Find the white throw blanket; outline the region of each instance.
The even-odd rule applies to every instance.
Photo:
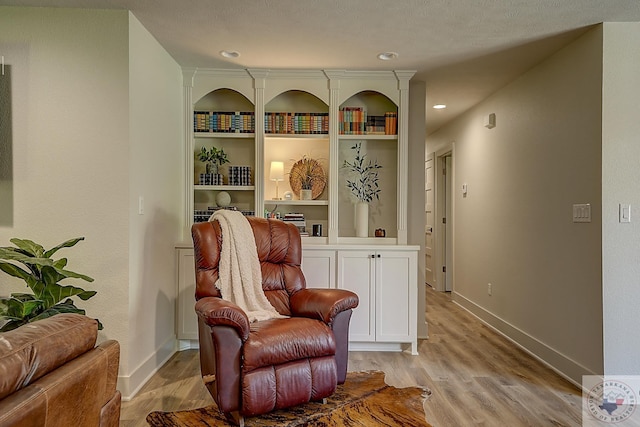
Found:
[[[262,288],[262,275],[253,232],[249,223],[241,212],[221,209],[217,211],[210,217],[208,221],[218,221],[222,231],[222,245],[219,266],[219,276],[216,286],[220,291],[223,298],[236,304],[244,310],[251,322],[273,318],[281,318],[287,316],[280,315],[270,303],[266,297]]]

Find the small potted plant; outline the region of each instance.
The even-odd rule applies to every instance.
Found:
[[[368,237],[368,204],[375,199],[379,200],[380,187],[378,183],[379,179],[378,170],[382,168],[377,161],[366,160],[366,154],[361,154],[361,141],[350,148],[355,151],[355,156],[352,162],[345,160],[342,167],[346,169],[352,174],[353,179],[347,179],[345,183],[357,200],[356,209],[356,237]]]
[[[219,167],[224,164],[229,162],[227,154],[224,151],[224,149],[217,149],[216,147],[212,147],[208,151],[206,147],[202,147],[198,155],[199,160],[205,163],[206,167],[206,173],[201,175],[201,184],[210,185],[223,185],[223,179],[222,174],[219,173]]]
[[[289,179],[291,187],[294,191],[299,190],[301,200],[311,200],[320,195],[324,189],[327,179],[326,175],[322,166],[318,161],[305,155],[292,166]]]
[[[24,280],[29,288],[33,293],[13,293],[8,297],[0,297],[0,332],[4,332],[14,329],[27,323],[46,318],[61,313],[74,313],[85,314],[84,310],[75,306],[72,297],[77,297],[83,300],[87,300],[95,295],[97,291],[86,291],[81,288],[73,286],[65,286],[58,283],[64,279],[79,279],[92,282],[92,278],[66,269],[67,259],[63,258],[56,260],[52,259],[53,254],[62,248],[71,247],[85,238],[81,237],[66,241],[48,250],[31,240],[15,239],[10,240],[16,247],[0,247],[0,270],[11,276]],[[102,325],[98,320],[98,328],[102,330]],[[20,268],[20,264],[27,268]]]

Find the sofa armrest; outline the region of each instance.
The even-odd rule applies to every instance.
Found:
[[[327,324],[331,324],[337,315],[344,311],[356,308],[359,302],[358,296],[354,293],[350,291],[342,289],[314,289],[306,288],[297,292],[290,297],[291,311],[294,316],[306,317],[321,320]]]
[[[28,385],[72,360],[94,348],[97,338],[98,325],[96,320],[79,314],[71,313],[63,313],[41,320],[27,324],[2,334],[0,345],[0,400]]]
[[[237,305],[217,297],[206,297],[196,301],[195,310],[200,319],[207,325],[211,327],[218,326],[228,326],[235,329],[243,342],[248,338],[250,329],[249,320],[245,312]]]

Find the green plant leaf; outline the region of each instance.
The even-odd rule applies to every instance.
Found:
[[[85,291],[84,289],[73,286],[61,286],[57,284],[46,285],[42,298],[45,302],[45,306],[49,308],[57,304],[65,298],[76,296],[83,300],[87,300],[92,297],[98,292],[94,291]]]
[[[85,238],[81,237],[68,240],[47,251],[40,245],[30,240],[22,239],[10,239],[16,247],[0,247],[0,270],[11,276],[24,280],[34,294],[20,293],[13,294],[8,298],[0,298],[0,315],[5,320],[9,320],[0,329],[4,331],[14,329],[26,323],[51,316],[58,313],[65,312],[84,314],[85,312],[75,306],[71,297],[77,297],[83,300],[87,300],[98,293],[94,291],[88,291],[75,286],[64,286],[59,284],[60,281],[69,278],[92,282],[94,279],[86,275],[65,269],[68,261],[66,257],[54,261],[51,256],[62,248],[73,246]],[[21,267],[19,263],[23,264],[28,270]],[[102,325],[98,320],[99,328],[102,329]]]
[[[3,317],[14,320],[28,319],[36,314],[42,309],[43,301],[35,299],[27,299],[17,298],[13,295],[9,298],[2,298],[2,305],[4,306],[3,313]]]
[[[34,257],[39,258],[43,257],[44,251],[44,247],[30,240],[26,239],[20,239],[14,238],[9,241],[14,244],[18,248]]]
[[[10,263],[0,260],[0,269],[11,276],[19,278],[23,280],[28,283],[31,278],[30,273],[22,269],[14,264]]]
[[[77,237],[79,238],[70,239],[64,242],[45,252],[44,251],[43,257],[48,258],[49,258],[56,252],[60,249],[62,248],[75,246],[78,242],[84,240],[84,237]]]

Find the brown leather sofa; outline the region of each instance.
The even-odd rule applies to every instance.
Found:
[[[246,416],[253,416],[311,401],[321,401],[335,391],[337,384],[344,383],[347,371],[349,323],[352,311],[358,304],[358,295],[346,290],[336,289],[308,289],[300,266],[302,254],[300,235],[296,227],[279,220],[248,217],[254,235],[262,273],[263,289],[269,301],[279,313],[291,317],[265,320],[250,323],[246,314],[236,305],[223,299],[216,286],[222,241],[220,225],[217,221],[193,224],[192,229],[196,269],[196,311],[198,315],[201,371],[205,384],[221,411],[238,424],[242,425]]]
[[[98,321],[79,314],[60,314],[53,317],[30,323],[8,332],[0,334],[0,426],[94,427],[119,426],[121,395],[116,389],[120,349],[117,340],[106,341],[96,347]]]

